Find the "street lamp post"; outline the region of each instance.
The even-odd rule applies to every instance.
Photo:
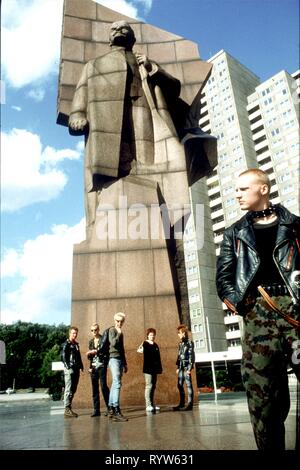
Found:
[[[211,363],[213,382],[215,398],[215,402],[217,402],[217,388],[215,372],[213,356],[212,355],[212,348],[211,341],[210,330],[208,318],[206,315],[207,332],[209,345],[209,349],[211,354]]]

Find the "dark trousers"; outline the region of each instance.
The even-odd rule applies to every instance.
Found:
[[[104,366],[97,369],[93,368],[91,374],[92,392],[94,411],[99,413],[100,409],[100,402],[99,383],[100,381],[101,390],[103,398],[107,407],[108,407],[109,397],[109,389],[107,385],[107,366]]]
[[[187,374],[187,369],[180,369],[178,373],[178,381],[177,386],[179,391],[180,397],[180,404],[179,404],[182,408],[185,404],[185,398],[184,383],[186,383],[187,392],[188,396],[188,404],[193,404],[193,398],[194,396],[192,382],[192,378],[190,374]]]

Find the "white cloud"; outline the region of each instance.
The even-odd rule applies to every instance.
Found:
[[[46,78],[50,74],[57,71],[60,46],[63,0],[3,0],[2,24],[1,56],[4,75],[11,85],[17,88],[27,85],[42,78]]]
[[[40,83],[54,73],[58,73],[58,69],[63,11],[63,0],[2,0],[2,24],[1,53],[3,72],[4,77],[13,87],[18,88],[31,84],[35,82]],[[148,14],[152,6],[152,0],[100,0],[96,2],[127,16],[137,18],[140,10],[144,14]],[[36,95],[36,90],[31,90],[32,98],[41,97],[44,90],[40,91]]]
[[[35,89],[31,89],[27,94],[28,97],[31,98],[37,102],[41,102],[44,98],[45,94],[45,89],[41,88],[37,88]]]
[[[6,251],[5,256],[2,262],[1,263],[1,277],[9,277],[14,276],[17,272],[18,271],[17,266],[19,258],[17,251],[13,249],[10,249]]]
[[[22,108],[18,106],[13,105],[10,107],[16,111],[20,112],[22,109]]]
[[[64,149],[58,150],[48,146],[44,150],[39,136],[23,129],[13,129],[9,133],[1,132],[1,210],[11,212],[35,203],[48,201],[57,197],[64,188],[67,182],[67,177],[65,173],[57,167],[64,159],[79,159],[81,154],[79,150]]]
[[[128,1],[124,0],[96,0],[97,3],[101,4],[106,7],[119,12],[129,17],[136,18],[140,17],[139,11],[141,8],[143,14],[148,14],[152,7],[153,0],[132,0]]]
[[[73,244],[78,243],[85,238],[85,222],[83,218],[78,224],[72,227],[65,225],[59,225],[53,226],[50,233],[39,235],[36,239],[26,241],[19,252],[13,249],[8,250],[4,255],[1,265],[1,272],[2,278],[17,276],[19,280],[19,286],[13,290],[6,290],[2,296],[1,322],[7,324],[20,320],[33,322],[53,324],[63,323],[68,324],[70,320],[72,260]]]
[[[128,16],[133,18],[137,18],[138,14],[138,10],[137,9],[133,4],[133,2],[129,2],[125,0],[97,0],[97,4],[98,3],[106,7],[123,14],[123,15]]]
[[[140,4],[144,11],[144,14],[148,14],[150,11],[152,7],[153,0],[133,0],[133,3],[137,4],[139,6]]]

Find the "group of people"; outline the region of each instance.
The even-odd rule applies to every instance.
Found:
[[[187,327],[182,324],[177,327],[178,336],[180,340],[178,347],[178,353],[176,363],[177,368],[176,372],[178,377],[177,384],[180,397],[179,405],[173,407],[173,411],[183,411],[192,410],[194,396],[192,382],[191,372],[194,366],[195,360],[194,345],[193,341],[189,339]],[[141,344],[137,350],[138,353],[142,353],[144,358],[143,365],[143,370],[145,381],[145,396],[146,412],[152,412],[159,411],[160,408],[154,404],[154,394],[156,387],[157,379],[157,375],[162,373],[162,367],[159,347],[155,340],[157,331],[153,328],[148,328],[146,332],[146,340]],[[188,401],[185,407],[185,397],[184,382],[186,385]]]
[[[114,326],[110,327],[101,335],[98,323],[94,323],[90,326],[93,337],[89,342],[86,354],[89,361],[89,372],[91,377],[93,408],[92,418],[100,416],[100,397],[99,382],[106,409],[104,414],[114,421],[129,421],[122,413],[120,409],[120,395],[123,372],[127,373],[127,366],[122,329],[125,319],[125,313],[119,312],[114,315]],[[184,411],[193,409],[193,390],[191,372],[194,366],[195,358],[193,341],[189,339],[187,326],[180,324],[177,328],[179,339],[178,354],[176,363],[178,378],[178,388],[180,396],[179,404],[173,407],[173,411]],[[77,340],[78,328],[71,325],[69,332],[69,338],[63,343],[61,356],[64,367],[65,388],[64,393],[65,417],[75,417],[79,415],[72,410],[72,401],[77,389],[81,371],[83,367],[79,345]],[[161,408],[154,403],[154,397],[158,375],[163,372],[159,347],[155,340],[157,331],[153,328],[147,328],[145,341],[138,347],[137,352],[143,354],[143,370],[145,381],[145,404],[147,412],[157,412]],[[111,374],[111,389],[107,384],[107,368]],[[186,383],[188,402],[185,407],[185,396],[184,383]],[[104,342],[109,345],[106,353]]]
[[[239,174],[236,190],[236,196],[242,210],[248,211],[245,216],[225,230],[217,265],[216,283],[218,295],[232,313],[242,315],[244,327],[242,369],[242,378],[247,394],[249,411],[258,449],[283,449],[285,445],[284,422],[289,410],[289,399],[287,371],[291,367],[300,381],[300,327],[300,219],[280,204],[273,205],[270,201],[270,181],[267,174],[256,167]],[[130,174],[146,177],[147,171],[152,175],[155,158],[155,115],[165,116],[167,127],[178,128],[183,135],[198,128],[198,106],[194,114],[192,107],[184,118],[179,104],[180,82],[143,54],[132,52],[136,39],[132,28],[125,20],[111,24],[109,39],[110,52],[86,63],[74,94],[69,120],[70,133],[84,134],[86,139],[85,180],[87,239],[91,236],[95,221],[96,208],[103,189],[117,180]],[[91,361],[91,374],[95,408],[94,416],[99,415],[99,402],[96,397],[96,383],[99,376],[108,412],[116,420],[124,420],[119,407],[119,397],[122,373],[127,371],[121,327],[125,317],[117,313],[114,327],[109,330],[110,349],[108,366],[112,375],[112,386],[109,394],[105,381],[105,368],[96,373],[93,360],[97,357],[98,333],[93,340],[88,355]],[[156,383],[156,374],[160,373],[159,350],[155,342],[155,329],[149,329],[143,346],[144,362],[146,409],[155,410],[153,395]],[[76,340],[77,329],[72,327],[69,341],[64,348],[64,358],[78,361],[76,372],[65,361],[66,397],[66,416],[74,416],[71,405],[82,365]],[[183,381],[187,384],[189,399],[187,409],[191,407],[193,395],[191,383],[190,364],[193,354],[186,345],[179,347],[178,386],[181,399],[176,409],[183,409]],[[202,167],[204,155],[196,147],[189,172],[195,169],[197,177],[206,173]],[[187,339],[184,327],[179,333],[179,338]],[[193,125],[187,118],[190,114],[197,116]],[[154,375],[148,365],[155,362],[156,366]],[[192,138],[189,143],[202,141]],[[103,120],[108,126],[100,125]]]
[[[237,179],[236,196],[241,208],[247,212],[241,219],[225,230],[220,252],[217,261],[216,283],[218,295],[232,313],[243,316],[242,360],[241,369],[243,383],[246,391],[250,416],[257,447],[261,450],[285,450],[285,423],[290,407],[288,383],[288,370],[293,371],[300,383],[300,218],[290,212],[280,204],[273,205],[270,201],[270,181],[266,172],[254,167],[241,173]],[[93,390],[94,416],[100,415],[98,384],[99,378],[108,414],[118,421],[126,421],[120,410],[119,401],[122,373],[127,371],[123,340],[121,329],[126,316],[118,312],[115,316],[115,326],[109,329],[109,340],[110,344],[108,366],[112,375],[112,385],[109,392],[106,382],[106,364],[98,369],[94,366],[98,346],[101,342],[98,324],[91,326],[95,337],[91,340],[88,353]],[[179,343],[177,363],[178,385],[180,400],[174,411],[193,409],[193,391],[191,373],[195,360],[193,342],[189,339],[187,328],[181,324],[178,328]],[[154,328],[148,328],[146,339],[137,350],[144,354],[145,395],[146,410],[152,412],[158,409],[154,401],[154,393],[158,374],[162,372],[159,348],[155,340],[156,332]],[[65,366],[65,416],[76,416],[71,407],[72,400],[79,380],[79,371],[83,367],[76,338],[78,330],[73,326],[70,331],[70,338],[63,346],[63,359]],[[299,446],[300,423],[297,415],[297,445]],[[187,388],[188,402],[185,406],[184,382]]]

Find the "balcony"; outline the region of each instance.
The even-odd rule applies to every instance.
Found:
[[[237,324],[241,321],[241,317],[238,315],[229,315],[231,316],[226,316],[224,317],[224,321],[225,325]]]
[[[213,225],[213,231],[215,231],[215,232],[225,227],[225,220],[222,221]]]
[[[231,331],[227,331],[226,334],[226,339],[229,340],[236,339],[240,339],[241,337],[241,333],[239,329],[237,330]]]

